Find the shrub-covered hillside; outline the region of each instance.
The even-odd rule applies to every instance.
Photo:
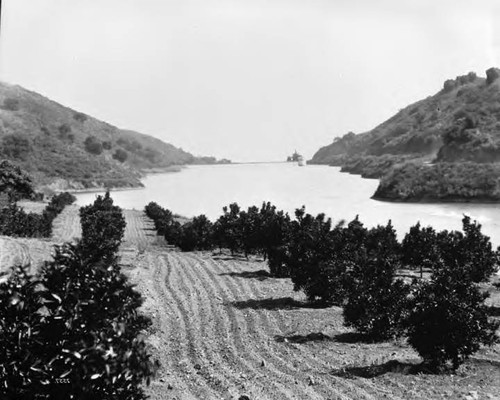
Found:
[[[446,81],[440,91],[434,95],[410,105],[400,111],[395,115],[372,130],[361,134],[349,133],[340,138],[336,138],[331,144],[317,150],[310,163],[344,165],[348,159],[354,156],[402,155],[437,157],[438,161],[459,161],[488,162],[500,160],[500,78],[500,70],[492,68],[486,71],[486,78],[480,78],[473,72]]]
[[[46,184],[53,183],[60,189],[106,186],[110,187],[129,186],[139,186],[141,170],[152,168],[163,168],[173,165],[196,163],[198,159],[191,154],[153,137],[128,130],[124,130],[63,106],[40,95],[18,86],[0,82],[0,159],[7,159],[13,161],[36,178],[37,182]],[[206,157],[200,161],[206,163]]]

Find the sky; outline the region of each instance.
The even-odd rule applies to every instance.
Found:
[[[500,65],[500,7],[492,0],[159,0],[3,0],[0,33],[0,79],[38,92],[60,103],[120,127],[152,135],[198,155],[210,155],[235,161],[272,161],[284,159],[295,150],[310,159],[316,150],[349,131],[360,133],[373,128],[409,104],[438,92],[446,79],[474,71],[483,77],[487,68]]]

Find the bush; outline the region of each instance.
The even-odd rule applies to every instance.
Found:
[[[95,155],[99,155],[101,154],[103,150],[103,146],[101,142],[95,137],[93,136],[88,136],[84,142],[84,144],[86,151],[90,153]]]
[[[4,99],[2,109],[9,111],[18,111],[19,109],[19,100],[14,98],[12,98],[8,97]]]
[[[305,293],[309,301],[316,302],[327,305],[340,302],[335,283],[340,275],[335,256],[336,252],[334,235],[331,231],[331,220],[326,218],[324,214],[319,214],[315,217],[305,213],[304,207],[295,211],[296,220],[291,223],[291,238],[288,248],[287,265],[290,271],[290,275],[296,291],[301,290]]]
[[[121,209],[117,206],[113,206],[113,201],[108,190],[104,196],[98,196],[93,204],[80,208],[80,217],[82,229],[82,238],[81,242],[82,250],[95,258],[107,260],[113,258],[119,247],[124,234],[126,224]]]
[[[31,399],[37,396],[58,399],[146,399],[141,383],[145,380],[148,384],[158,365],[152,362],[140,334],[150,323],[149,319],[139,315],[137,311],[143,300],[121,272],[114,253],[102,257],[92,251],[92,245],[101,242],[110,224],[117,230],[115,236],[122,236],[123,230],[117,217],[122,212],[113,205],[108,193],[103,199],[100,195],[94,204],[82,210],[85,221],[82,240],[79,244],[66,244],[56,247],[53,260],[45,263],[38,278],[31,278],[22,267],[15,270],[6,282],[0,283],[0,355],[2,362],[0,369],[0,398]],[[109,245],[109,252],[118,247]]]
[[[30,198],[34,193],[32,178],[16,165],[6,160],[0,161],[0,193],[7,193],[10,202],[16,201],[22,198]]]
[[[495,81],[500,77],[500,69],[492,67],[487,70],[486,71],[486,82],[488,85],[493,83]]]
[[[493,250],[489,237],[482,234],[481,229],[481,225],[476,222],[472,223],[470,217],[464,216],[462,220],[463,228],[463,232],[454,231],[450,232],[446,231],[441,232],[436,236],[439,258],[439,260],[435,260],[432,267],[434,270],[442,268],[446,269],[445,273],[459,275],[461,279],[475,283],[486,282],[494,272],[498,270],[499,258],[499,253]]]
[[[435,230],[431,227],[422,228],[418,222],[415,226],[411,227],[409,231],[405,236],[402,242],[402,264],[412,268],[419,268],[421,277],[423,276],[423,268],[432,268],[432,267],[439,257],[438,249],[437,236]]]
[[[82,123],[86,121],[88,117],[83,113],[79,112],[75,112],[73,115],[73,118],[77,121]]]
[[[429,282],[421,283],[415,292],[407,323],[408,327],[408,342],[420,355],[424,361],[424,365],[434,372],[442,372],[449,368],[456,370],[468,357],[479,349],[480,345],[491,345],[499,339],[494,334],[499,325],[488,321],[487,309],[483,302],[487,295],[481,294],[477,286],[466,280],[458,279],[454,276],[449,274],[438,274]]]
[[[114,152],[113,157],[113,159],[115,159],[122,163],[126,161],[128,157],[128,153],[124,150],[119,148]]]
[[[386,226],[378,226],[369,230],[363,229],[360,223],[356,218],[347,229],[346,241],[352,243],[348,248],[348,252],[344,251],[343,256],[352,259],[352,267],[346,273],[346,301],[343,312],[345,324],[368,336],[374,340],[381,340],[404,335],[404,323],[407,309],[406,300],[409,293],[409,287],[400,280],[395,280],[395,274],[401,263],[401,257],[400,246],[397,240],[395,232],[390,221]]]
[[[178,235],[177,244],[182,251],[205,250],[209,250],[213,248],[212,239],[212,224],[204,214],[197,217],[194,217],[192,221],[188,222],[182,226]]]
[[[25,160],[28,154],[32,151],[31,144],[29,139],[26,135],[22,134],[8,134],[3,137],[2,142],[2,153],[7,157],[15,159]]]

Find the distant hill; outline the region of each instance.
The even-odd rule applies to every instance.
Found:
[[[373,198],[395,201],[500,201],[500,114],[500,69],[491,68],[486,71],[486,78],[477,77],[473,72],[445,81],[442,90],[432,96],[408,106],[372,130],[361,134],[349,133],[318,150],[309,163],[342,166],[341,171],[358,174],[364,177],[381,179]]]
[[[0,82],[0,159],[9,159],[31,174],[39,185],[46,184],[58,189],[75,189],[97,187],[117,187],[140,186],[140,178],[143,172],[148,169],[161,170],[175,165],[217,163],[214,157],[196,157],[181,149],[150,136],[133,131],[121,129],[82,113],[63,106],[41,95],[18,86]]]
[[[340,138],[336,138],[331,144],[321,148],[314,155],[310,163],[344,165],[348,159],[352,163],[352,158],[371,156],[385,156],[397,162],[400,157],[422,157],[439,161],[460,161],[485,162],[500,161],[500,79],[500,70],[492,68],[487,71],[487,78],[480,78],[473,72],[445,81],[442,90],[434,95],[410,105],[400,111],[395,115],[372,130],[361,134],[349,133]]]

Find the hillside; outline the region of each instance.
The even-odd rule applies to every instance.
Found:
[[[128,187],[141,186],[140,179],[143,171],[150,169],[163,169],[171,166],[198,163],[216,163],[213,157],[195,157],[191,154],[153,137],[133,131],[121,129],[61,105],[41,95],[18,86],[0,82],[0,159],[9,159],[34,176],[39,185],[47,185],[59,189],[77,189],[93,187]]]
[[[310,163],[315,164],[346,165],[366,156],[385,156],[385,164],[388,158],[392,160],[391,166],[407,159],[420,157],[450,162],[458,161],[489,162],[500,160],[500,82],[500,70],[492,68],[486,71],[487,78],[480,78],[473,72],[446,81],[441,91],[434,95],[410,105],[401,110],[395,115],[372,130],[361,134],[349,133],[340,138],[336,138],[331,144],[321,148],[315,153]],[[362,168],[358,165],[358,170],[351,171],[347,167],[347,172],[362,173]]]

